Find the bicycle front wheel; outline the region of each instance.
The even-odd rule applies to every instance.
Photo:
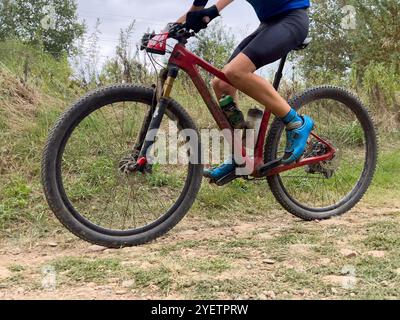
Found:
[[[299,168],[267,178],[269,185],[276,199],[287,211],[304,220],[321,220],[344,214],[350,210],[361,200],[371,183],[376,169],[378,152],[376,131],[372,120],[367,110],[360,101],[352,94],[340,88],[328,86],[311,89],[291,100],[290,104],[301,113],[309,115],[315,120],[316,128],[316,134],[332,145],[336,150],[336,154],[333,160]],[[284,126],[280,120],[276,119],[267,138],[265,149],[265,159],[266,163],[283,156],[286,142]],[[315,139],[310,139],[304,158],[323,155],[325,150],[323,145]]]
[[[45,148],[42,164],[42,180],[49,205],[63,225],[80,238],[92,243],[112,248],[144,244],[165,234],[181,220],[192,206],[201,185],[203,167],[191,160],[190,150],[182,148],[183,152],[176,155],[176,161],[159,162],[147,167],[145,172],[128,172],[125,165],[136,162],[134,151],[138,138],[154,102],[154,90],[130,85],[118,85],[93,92],[66,111],[52,131]],[[178,135],[185,129],[198,133],[195,124],[179,104],[171,99],[160,130],[176,132],[177,147],[189,144],[187,139]],[[194,148],[200,149],[200,139],[194,142]]]

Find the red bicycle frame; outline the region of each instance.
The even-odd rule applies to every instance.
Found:
[[[169,64],[177,67],[185,71],[190,77],[215,120],[221,130],[229,130],[233,139],[233,144],[234,150],[242,150],[242,156],[247,167],[254,168],[251,176],[255,177],[259,177],[258,171],[264,164],[264,148],[266,135],[271,117],[271,111],[265,110],[254,153],[254,159],[247,156],[246,150],[242,143],[242,139],[235,138],[234,130],[220,107],[208,88],[198,69],[200,67],[209,73],[226,82],[232,85],[223,72],[217,69],[207,62],[190,52],[183,44],[180,43],[175,46],[173,51],[169,60]],[[331,145],[316,135],[312,134],[317,140],[327,146],[328,152],[324,155],[305,159],[290,165],[282,165],[271,170],[266,175],[271,176],[303,166],[319,163],[319,162],[332,160],[336,152],[332,145]],[[280,79],[278,79],[277,86],[278,88]],[[284,62],[282,63],[280,68],[283,68]],[[282,70],[280,70],[280,78]]]

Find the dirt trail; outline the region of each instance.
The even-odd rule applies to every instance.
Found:
[[[250,221],[237,221],[234,226],[223,226],[193,217],[186,218],[177,228],[165,237],[151,244],[141,247],[112,250],[89,245],[66,233],[59,235],[54,239],[46,239],[31,243],[4,241],[0,246],[0,299],[171,299],[213,297],[223,299],[240,299],[245,298],[264,299],[287,298],[334,298],[348,295],[355,297],[362,295],[362,290],[370,290],[367,278],[364,286],[351,293],[341,288],[335,288],[335,281],[342,281],[340,272],[344,258],[357,265],[372,255],[377,262],[381,259],[391,259],[392,272],[399,272],[394,281],[386,284],[388,288],[400,287],[400,269],[400,256],[387,247],[374,251],[365,240],[371,235],[368,228],[375,225],[390,228],[400,225],[400,204],[388,208],[359,207],[343,217],[321,222],[305,223],[281,211],[271,212],[266,216],[259,216]],[[86,267],[68,262],[61,270],[57,270],[55,285],[46,288],[47,267],[53,268],[54,262],[70,258],[78,259],[82,264],[97,259],[115,261],[118,266],[110,265]],[[326,273],[317,274],[314,269],[316,265],[326,269]],[[385,292],[386,297],[396,297],[396,289]],[[390,229],[390,236],[400,235],[399,229]],[[168,270],[165,275],[160,273],[160,267]],[[393,238],[395,243],[400,243],[400,238]],[[301,276],[297,285],[296,274]],[[132,273],[127,274],[128,268]]]

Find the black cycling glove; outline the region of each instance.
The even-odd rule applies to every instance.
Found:
[[[187,28],[191,29],[195,32],[197,33],[201,30],[207,28],[208,24],[209,23],[214,19],[219,16],[219,12],[217,7],[215,5],[211,7],[206,9],[190,12],[187,15],[186,24]],[[207,16],[209,20],[210,21],[205,21]]]

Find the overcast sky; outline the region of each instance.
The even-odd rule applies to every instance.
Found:
[[[78,11],[80,18],[86,20],[90,34],[93,29],[97,18],[101,18],[101,54],[105,56],[109,56],[113,54],[118,38],[119,30],[128,26],[131,21],[136,20],[137,22],[135,32],[135,42],[139,40],[144,32],[149,28],[159,32],[168,22],[173,22],[187,10],[193,2],[193,0],[132,0],[78,0]],[[252,8],[246,1],[238,0],[233,3],[230,7],[226,8],[222,14],[224,24],[232,28],[239,38],[256,28],[258,24],[257,18]],[[211,4],[216,0],[212,0],[208,2]]]
[[[169,22],[173,22],[185,12],[192,4],[193,0],[101,0],[77,0],[79,17],[85,20],[88,27],[88,35],[92,32],[97,18],[101,18],[101,25],[100,46],[101,44],[100,60],[103,61],[107,58],[114,55],[120,29],[125,28],[134,20],[136,20],[136,27],[133,41],[135,45],[141,38],[148,28],[159,32]],[[242,39],[256,29],[259,25],[259,21],[253,9],[249,3],[243,0],[238,0],[234,2],[222,12],[223,23],[229,27],[236,34],[238,41]],[[217,0],[210,0],[208,4],[214,4]],[[263,70],[272,70],[269,68]]]

